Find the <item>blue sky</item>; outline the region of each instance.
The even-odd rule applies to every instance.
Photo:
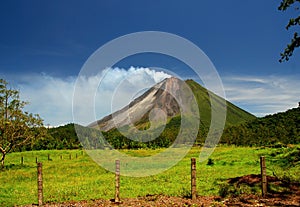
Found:
[[[9,1],[1,2],[0,11],[0,75],[21,91],[21,97],[31,103],[27,108],[31,112],[40,113],[46,124],[57,125],[72,122],[72,93],[75,81],[85,61],[102,45],[116,38],[130,33],[144,31],[161,31],[175,34],[187,39],[202,49],[214,64],[223,82],[227,99],[250,112],[259,116],[285,110],[297,106],[299,99],[299,83],[300,72],[299,51],[297,51],[288,63],[279,63],[280,53],[290,40],[294,30],[286,31],[285,27],[290,17],[299,15],[299,10],[290,9],[286,12],[277,11],[280,1],[272,0],[264,0],[240,1],[236,0],[222,1],[203,0],[199,1],[143,1],[139,0],[123,1],[32,1]],[[162,58],[147,54],[126,59],[115,66],[127,70],[132,66],[136,68],[146,68],[154,65],[172,70],[183,78],[191,76],[182,63],[166,58]],[[99,112],[99,116],[106,114],[106,112]],[[151,74],[143,71],[150,76]]]

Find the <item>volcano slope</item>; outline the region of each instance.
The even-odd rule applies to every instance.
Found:
[[[255,116],[236,106],[213,93],[192,80],[183,81],[174,77],[166,79],[155,85],[121,109],[89,125],[89,127],[98,129],[103,132],[106,140],[116,148],[129,148],[152,147],[168,147],[175,140],[179,133],[182,125],[191,126],[191,130],[193,125],[197,124],[196,142],[204,142],[212,122],[212,113],[220,114],[225,110],[226,116],[225,127],[245,122],[256,118]],[[134,134],[134,138],[129,140],[125,137],[132,137]],[[215,120],[217,124],[222,125],[222,119],[219,123]],[[187,122],[183,122],[183,118],[186,118]]]

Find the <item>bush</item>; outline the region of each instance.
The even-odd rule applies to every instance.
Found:
[[[224,198],[225,197],[229,195],[229,189],[230,185],[226,183],[227,184],[222,184],[220,187],[218,194],[222,197]]]
[[[209,166],[213,166],[214,164],[214,163],[213,159],[209,158],[207,164]]]

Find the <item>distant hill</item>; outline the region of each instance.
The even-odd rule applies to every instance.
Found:
[[[250,146],[254,145],[259,146],[280,146],[283,144],[300,144],[300,107],[288,110],[285,112],[278,113],[260,118],[255,119],[249,122],[227,128],[224,132],[221,139],[221,143],[240,145]]]
[[[79,140],[78,139],[76,132],[74,128],[74,124],[70,123],[63,126],[56,127],[47,129],[47,133],[46,136],[40,139],[35,142],[30,146],[32,150],[36,150],[55,149],[77,149],[82,147]]]
[[[32,150],[59,149],[81,149],[84,145],[86,149],[87,148],[99,147],[103,148],[106,147],[102,139],[98,139],[101,137],[101,131],[87,127],[82,126],[77,124],[70,123],[63,126],[56,127],[48,129],[46,136],[38,140],[31,145],[25,148],[20,150]],[[76,133],[80,133],[81,141]]]

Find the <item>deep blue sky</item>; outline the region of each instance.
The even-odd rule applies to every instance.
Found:
[[[279,64],[280,54],[292,36],[294,30],[288,31],[284,28],[290,17],[298,15],[299,11],[292,8],[286,12],[277,11],[280,0],[260,0],[242,1],[238,0],[218,1],[205,0],[183,1],[154,1],[136,0],[124,1],[120,0],[98,1],[35,1],[29,0],[27,1],[1,1],[0,6],[0,75],[14,82],[18,82],[18,77],[30,74],[46,74],[53,77],[64,78],[77,75],[87,58],[102,45],[115,38],[130,33],[142,31],[162,31],[176,34],[190,40],[205,52],[215,65],[221,77],[237,76],[254,77],[274,77],[288,76],[298,80],[300,76],[299,69],[299,51],[297,51],[289,62]],[[129,67],[129,65],[147,66],[149,59],[144,57],[131,62],[126,61],[120,67]],[[245,103],[236,101],[240,106],[244,106],[253,113],[260,113]],[[160,64],[164,67],[175,67],[167,61]]]
[[[108,41],[120,36],[134,32],[151,30],[168,32],[176,34],[190,40],[202,49],[211,59],[220,73],[233,72],[250,74],[287,73],[296,73],[300,63],[295,61],[299,56],[299,51],[289,63],[278,64],[279,55],[292,35],[284,29],[288,19],[294,11],[284,13],[277,10],[280,1],[268,0],[240,1],[236,0],[218,1],[203,0],[199,1],[119,1],[104,1],[11,1],[1,2],[0,13],[0,26],[1,30],[0,39],[0,70],[14,72],[45,72],[60,76],[76,75],[85,61],[95,50]]]

